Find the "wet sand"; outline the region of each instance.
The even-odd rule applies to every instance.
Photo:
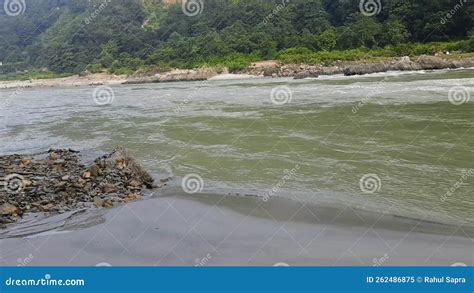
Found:
[[[170,190],[155,197],[124,205],[114,209],[93,211],[68,219],[56,219],[64,225],[63,231],[57,230],[27,237],[0,239],[1,263],[6,266],[26,265],[31,266],[83,266],[106,265],[119,266],[234,265],[267,266],[278,265],[303,266],[361,265],[370,266],[376,265],[391,266],[405,265],[422,266],[446,266],[458,263],[473,265],[474,248],[472,227],[444,225],[397,217],[390,215],[365,212],[347,207],[336,208],[308,205],[284,199],[271,198],[267,203],[258,198],[214,195],[176,195],[176,190]]]

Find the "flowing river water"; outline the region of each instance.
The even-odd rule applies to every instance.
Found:
[[[324,205],[344,205],[369,211],[388,212],[401,216],[449,224],[474,225],[474,199],[473,195],[474,167],[474,69],[448,71],[400,73],[389,73],[355,77],[334,76],[303,80],[277,79],[257,79],[112,86],[113,94],[109,92],[109,105],[101,106],[93,98],[96,87],[24,88],[0,90],[0,154],[41,152],[51,148],[70,148],[86,151],[109,151],[118,145],[124,145],[156,178],[173,176],[172,192],[183,193],[180,179],[189,174],[202,178],[201,192],[235,196],[244,195],[260,196],[266,202],[278,197]]]

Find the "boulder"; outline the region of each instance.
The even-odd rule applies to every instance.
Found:
[[[10,215],[19,214],[20,212],[19,208],[9,203],[4,203],[4,204],[0,206],[0,214],[3,215]]]
[[[422,68],[420,69],[429,70],[440,69],[455,68],[455,66],[451,62],[435,56],[422,55],[417,58],[416,63]]]

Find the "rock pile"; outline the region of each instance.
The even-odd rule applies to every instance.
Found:
[[[0,156],[0,225],[15,222],[26,212],[61,213],[85,206],[94,204],[98,207],[112,207],[118,203],[124,203],[135,200],[141,197],[143,188],[154,188],[153,179],[129,154],[125,149],[119,148],[110,153],[96,159],[91,166],[86,166],[81,163],[79,153],[72,150],[49,150],[48,152],[34,155],[18,155]]]

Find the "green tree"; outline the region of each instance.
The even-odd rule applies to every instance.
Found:
[[[333,50],[336,48],[337,44],[337,38],[336,31],[333,29],[329,29],[320,34],[315,37],[316,44],[318,50],[329,51]]]
[[[347,24],[339,29],[339,36],[338,44],[341,48],[346,49],[363,47],[372,48],[378,46],[381,39],[382,25],[378,21],[371,17],[367,17],[362,15],[354,15],[351,19]]]
[[[382,31],[384,32],[381,36],[380,45],[398,45],[407,41],[410,36],[405,26],[397,19],[392,18],[383,24]]]
[[[294,20],[294,25],[297,30],[301,32],[305,29],[310,31],[313,34],[317,34],[321,33],[330,27],[329,15],[323,7],[321,0],[308,0],[306,1],[298,2],[296,5],[296,12]]]

